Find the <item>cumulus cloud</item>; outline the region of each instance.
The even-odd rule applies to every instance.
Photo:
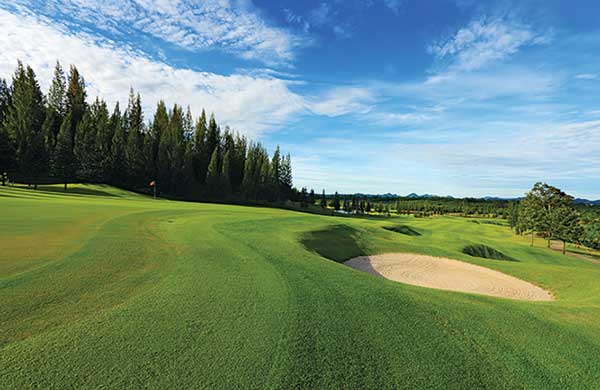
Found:
[[[220,122],[248,135],[255,136],[284,126],[298,114],[313,114],[331,117],[368,111],[375,98],[371,90],[355,87],[342,87],[327,89],[318,95],[306,97],[294,92],[292,87],[303,82],[267,69],[224,75],[174,67],[163,62],[151,59],[130,47],[118,45],[107,39],[98,40],[97,36],[80,32],[74,33],[69,29],[47,18],[31,15],[16,14],[0,9],[0,25],[9,26],[7,34],[0,34],[0,77],[10,78],[18,59],[34,67],[43,89],[49,85],[55,62],[60,61],[65,68],[70,64],[76,65],[85,78],[89,97],[99,96],[106,99],[109,105],[119,101],[123,104],[130,86],[141,93],[146,114],[151,116],[159,99],[164,99],[168,105],[177,103],[189,106],[197,116],[202,108],[215,113]]]
[[[174,45],[191,50],[219,49],[247,59],[258,60],[268,64],[286,64],[293,60],[295,47],[302,45],[301,40],[286,30],[271,26],[254,11],[250,5],[243,6],[242,2],[230,0],[208,0],[204,1],[180,0],[173,1],[157,0],[50,0],[46,1],[32,0],[16,0],[13,6],[21,11],[45,15],[69,23],[74,23],[84,27],[86,23],[106,33],[127,37],[141,32],[161,39]]]
[[[37,73],[43,88],[49,85],[54,64],[58,59],[64,66],[75,64],[86,79],[89,97],[102,96],[110,103],[125,100],[130,85],[141,93],[146,113],[152,113],[158,99],[165,99],[168,104],[178,103],[189,105],[197,115],[203,107],[214,112],[220,121],[250,135],[257,135],[265,131],[276,128],[286,122],[294,114],[306,108],[302,97],[292,92],[289,87],[295,82],[272,77],[266,74],[236,74],[227,76],[205,72],[175,68],[164,63],[152,60],[129,48],[116,45],[109,41],[98,42],[95,37],[82,33],[74,34],[44,18],[18,15],[0,9],[0,25],[9,27],[7,33],[0,35],[0,77],[10,77],[15,68],[17,58],[31,65]]]

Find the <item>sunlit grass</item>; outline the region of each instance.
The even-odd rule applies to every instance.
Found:
[[[600,381],[600,267],[595,263],[566,256],[547,248],[541,239],[531,248],[528,237],[515,236],[505,225],[477,224],[458,217],[373,219],[330,217],[273,209],[160,201],[104,186],[78,186],[64,194],[60,188],[0,188],[0,245],[0,388],[312,388],[541,388],[595,388]],[[338,263],[352,256],[398,251],[449,257],[500,270],[542,286],[558,297],[557,301],[532,303],[434,290],[399,284],[352,270]],[[487,245],[518,261],[513,262],[476,258],[461,252],[466,245]],[[422,235],[412,236],[385,230],[383,226],[406,226]]]

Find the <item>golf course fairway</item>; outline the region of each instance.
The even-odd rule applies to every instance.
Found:
[[[600,265],[550,250],[542,240],[531,248],[527,237],[515,236],[507,226],[476,224],[457,217],[415,218],[407,216],[386,219],[320,216],[277,209],[156,200],[107,186],[74,185],[65,193],[60,186],[41,186],[38,190],[0,186],[0,389],[242,388],[271,389],[321,388],[478,389],[599,389],[600,380]],[[533,284],[550,292],[555,300],[531,302],[421,287],[386,280],[345,266],[343,262],[354,257],[389,253],[409,253],[454,259],[495,270]],[[485,245],[506,255],[511,261],[480,258],[462,253],[468,245]],[[390,228],[401,225],[420,234],[399,234]]]

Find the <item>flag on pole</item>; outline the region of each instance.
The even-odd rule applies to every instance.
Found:
[[[155,187],[156,184],[155,181],[151,181],[149,184],[150,187]]]

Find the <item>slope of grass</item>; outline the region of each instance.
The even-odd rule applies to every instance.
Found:
[[[511,261],[515,261],[514,259],[491,247],[481,244],[477,244],[473,245],[468,245],[463,248],[462,252],[470,256],[488,259],[500,260]]]
[[[406,235],[415,237],[417,236],[421,236],[421,233],[409,226],[405,225],[395,225],[393,226],[384,226],[383,228],[387,230]]]
[[[600,282],[599,265],[559,254],[542,246],[529,247],[528,238],[514,236],[507,227],[472,223],[460,218],[417,219],[403,216],[392,221],[420,232],[417,238],[381,229],[389,220],[330,217],[273,209],[173,202],[151,199],[110,188],[89,186],[90,190],[110,193],[67,193],[0,187],[0,301],[0,389],[44,388],[404,388],[408,389],[539,388],[594,389],[600,381]],[[530,303],[421,288],[376,278],[335,263],[357,255],[401,251],[450,257],[503,271],[545,287],[557,295],[558,301]],[[464,246],[480,242],[521,261],[517,262],[492,262],[462,253]]]

